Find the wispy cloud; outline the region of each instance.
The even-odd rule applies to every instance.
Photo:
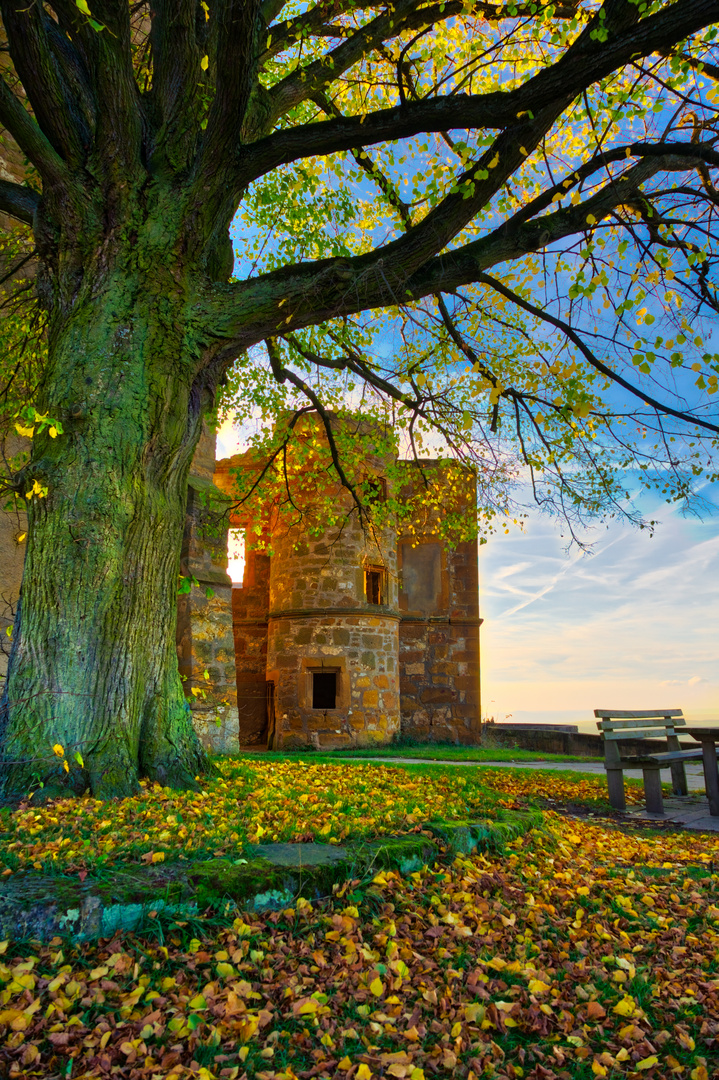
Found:
[[[550,522],[537,517],[523,532],[492,538],[480,556],[482,607],[482,670],[484,706],[493,701],[501,713],[563,713],[574,712],[591,720],[593,707],[630,707],[679,706],[696,719],[719,715],[719,518],[686,519],[673,512],[656,513],[665,519],[652,539],[648,533],[614,525],[601,536],[591,556],[564,552],[562,540]]]

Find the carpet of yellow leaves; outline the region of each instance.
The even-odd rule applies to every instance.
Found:
[[[542,799],[607,802],[605,779],[503,769],[423,767],[398,768],[377,764],[314,764],[310,762],[250,762],[227,759],[219,763],[220,773],[199,792],[177,792],[155,785],[145,785],[141,795],[112,803],[89,798],[56,800],[47,806],[33,806],[31,800],[14,810],[0,809],[0,875],[22,868],[80,870],[120,860],[132,862],[242,853],[243,842],[293,841],[303,837],[336,844],[348,837],[365,837],[402,832],[430,819],[459,820],[474,816],[491,816],[497,805],[518,806]],[[641,786],[628,784],[628,800],[641,800]]]
[[[0,1071],[9,1077],[181,1079],[360,1080],[494,1077],[498,1080],[592,1080],[596,1077],[707,1080],[719,1074],[719,910],[717,900],[719,837],[678,834],[645,837],[549,813],[546,832],[529,834],[510,845],[504,856],[459,857],[450,867],[427,868],[404,879],[390,871],[379,874],[367,888],[351,882],[331,900],[313,905],[299,898],[291,909],[262,917],[231,913],[202,940],[182,940],[182,926],[172,928],[164,946],[127,937],[93,945],[0,945]]]

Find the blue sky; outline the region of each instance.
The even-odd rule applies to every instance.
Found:
[[[480,598],[482,618],[482,712],[502,720],[510,713],[513,721],[577,722],[584,730],[594,730],[593,708],[602,707],[637,708],[680,707],[691,721],[719,718],[719,513],[702,519],[682,517],[674,507],[658,502],[648,507],[650,516],[661,520],[654,535],[617,523],[593,530],[594,548],[590,555],[566,548],[558,525],[536,512],[523,530],[491,538],[480,553]],[[719,511],[719,490],[702,492]]]

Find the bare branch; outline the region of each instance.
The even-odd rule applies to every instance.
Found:
[[[711,423],[687,412],[679,410],[659,401],[625,379],[602,361],[591,351],[582,338],[568,323],[531,303],[509,289],[501,282],[489,275],[481,274],[478,280],[489,285],[498,293],[535,317],[558,329],[574,344],[591,366],[613,382],[621,386],[633,395],[649,405],[659,413],[673,416],[685,422],[719,434],[719,425]]]

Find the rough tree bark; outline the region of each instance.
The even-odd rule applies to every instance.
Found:
[[[202,409],[211,403],[196,378],[199,352],[192,321],[193,295],[176,263],[171,275],[136,246],[111,258],[111,269],[93,277],[92,292],[52,327],[48,368],[40,408],[64,420],[64,436],[53,439],[47,433],[35,439],[29,472],[47,487],[47,497],[29,499],[30,529],[20,608],[15,629],[6,701],[12,703],[5,745],[7,795],[21,795],[41,779],[47,791],[89,789],[105,797],[134,792],[141,774],[171,784],[192,785],[209,764],[194,731],[178,673],[174,641],[179,560],[186,506],[188,469],[199,433]],[[50,748],[61,744],[70,773]]]

